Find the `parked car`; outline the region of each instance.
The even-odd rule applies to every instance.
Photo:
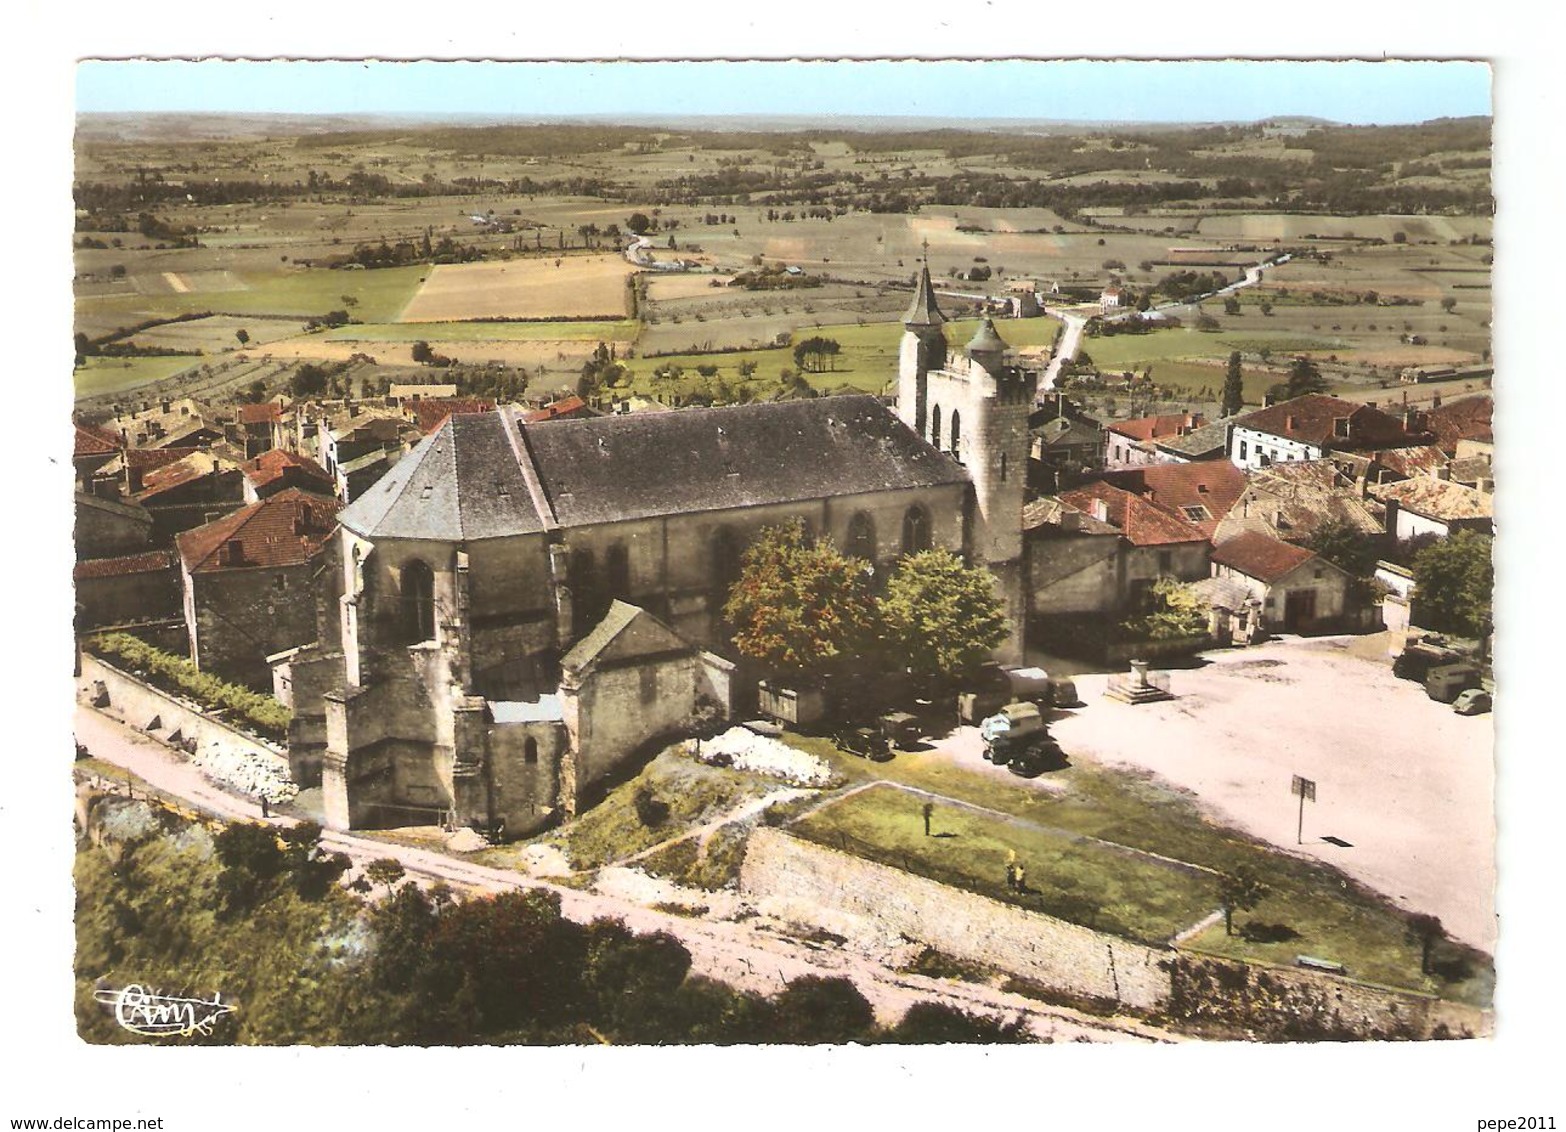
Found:
[[[1459,694],[1452,704],[1453,711],[1462,715],[1473,715],[1486,713],[1492,710],[1493,702],[1491,694],[1479,688],[1471,688]]]
[[[894,757],[890,744],[884,735],[876,728],[864,726],[842,728],[833,735],[834,741],[838,747],[846,752],[877,762],[889,761]]]

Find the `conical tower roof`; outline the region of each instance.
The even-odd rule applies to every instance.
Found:
[[[939,311],[927,263],[921,269],[914,299],[903,320],[906,327],[938,327],[947,321],[944,315]]]
[[[966,347],[970,355],[977,353],[986,353],[1003,354],[1008,348],[1007,344],[999,335],[991,318],[986,317]]]

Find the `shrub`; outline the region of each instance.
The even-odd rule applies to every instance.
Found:
[[[88,651],[115,663],[164,691],[185,696],[207,709],[228,711],[263,737],[280,741],[285,740],[291,711],[270,697],[202,672],[190,660],[158,649],[128,634],[111,633],[94,637],[87,642]]]

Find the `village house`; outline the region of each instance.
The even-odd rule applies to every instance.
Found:
[[[269,496],[217,521],[181,533],[177,539],[183,607],[192,660],[203,670],[233,681],[261,688],[272,685],[268,657],[317,638],[316,576],[321,564],[320,555],[332,538],[339,502],[294,488]]]
[[[1231,429],[1228,454],[1231,461],[1241,468],[1252,469],[1289,461],[1318,460],[1333,452],[1387,449],[1429,443],[1430,434],[1412,430],[1403,422],[1376,408],[1326,395],[1312,394],[1281,402],[1238,416]]]
[[[1186,464],[1168,463],[1105,472],[1100,478],[1106,483],[1131,492],[1174,513],[1195,527],[1208,539],[1212,539],[1220,521],[1226,517],[1247,488],[1247,476],[1227,461],[1207,461]]]
[[[1105,430],[1105,447],[1104,466],[1110,468],[1143,465],[1160,462],[1154,443],[1158,440],[1189,435],[1204,424],[1201,413],[1188,413],[1152,416],[1110,423]]]
[[[78,560],[112,557],[139,553],[152,548],[154,517],[137,503],[78,491],[75,495],[75,552]]]
[[[237,424],[241,432],[244,454],[247,460],[253,459],[263,453],[281,446],[284,440],[283,415],[281,406],[275,402],[241,405],[237,413]]]
[[[1179,463],[1223,460],[1227,458],[1229,430],[1236,417],[1232,416],[1201,424],[1187,432],[1154,438],[1151,442],[1153,463]]]
[[[1041,474],[1036,486],[1042,493],[1049,494],[1071,485],[1101,465],[1103,431],[1099,422],[1085,416],[1070,400],[1060,393],[1046,393],[1029,419],[1032,460]]]
[[[73,461],[78,489],[89,494],[94,492],[93,482],[100,470],[118,456],[123,446],[118,434],[102,427],[78,422],[75,426]]]
[[[317,423],[318,460],[333,478],[338,497],[347,504],[362,495],[397,463],[404,451],[403,435],[404,423],[394,410],[362,411],[334,425],[327,422],[329,417]]]
[[[317,582],[341,614],[312,645],[278,657],[273,678],[318,754],[329,825],[399,824],[415,813],[517,835],[589,804],[606,776],[646,746],[651,734],[637,716],[672,734],[746,703],[754,673],[740,673],[720,615],[747,545],[764,528],[797,519],[885,577],[904,554],[940,546],[989,568],[1014,628],[997,659],[1021,660],[1023,612],[1022,512],[1034,375],[1007,365],[1005,344],[987,320],[961,355],[949,357],[927,269],[905,322],[896,415],[873,397],[853,396],[529,423],[514,409],[450,416],[381,481],[341,510],[332,579]]]
[[[242,467],[244,481],[243,500],[248,504],[292,488],[330,497],[335,494],[335,485],[331,476],[318,464],[309,458],[287,450],[274,448],[248,461]]]
[[[181,589],[175,554],[169,549],[159,549],[141,553],[80,561],[73,568],[76,608],[76,632],[83,633],[96,630],[134,628],[157,622],[178,621],[181,615]]]
[[[456,413],[471,414],[492,411],[495,407],[495,401],[485,398],[467,398],[445,397],[412,399],[403,402],[402,407],[409,420],[416,426],[421,438],[435,430],[449,416]]]
[[[1246,587],[1251,597],[1260,603],[1260,627],[1267,632],[1311,633],[1358,627],[1359,622],[1350,601],[1352,579],[1345,571],[1311,551],[1259,532],[1247,531],[1215,546],[1211,553],[1212,575]]]
[[[1385,530],[1399,542],[1420,535],[1446,537],[1457,530],[1464,529],[1489,534],[1493,523],[1493,494],[1457,483],[1443,477],[1425,476],[1370,488],[1385,508]]]
[[[1381,537],[1384,527],[1380,505],[1366,498],[1365,479],[1356,477],[1335,458],[1274,464],[1254,471],[1245,479],[1243,489],[1227,514],[1213,531],[1214,542],[1224,542],[1247,530],[1290,542],[1306,541],[1325,525],[1340,525],[1373,539]]]
[[[168,545],[178,533],[212,521],[243,505],[244,483],[239,464],[220,456],[199,451],[146,473],[142,478],[143,486],[133,499],[154,518],[153,537],[157,545]]]
[[[1085,514],[1099,524],[1106,524],[1119,533],[1112,574],[1105,574],[1100,592],[1098,612],[1117,616],[1143,609],[1153,583],[1163,577],[1189,582],[1209,575],[1208,538],[1196,525],[1158,503],[1102,480],[1060,494],[1060,502],[1067,508]],[[1047,542],[1040,542],[1030,562],[1031,597],[1036,614],[1059,613],[1055,599],[1048,589],[1041,589],[1041,578],[1057,573],[1057,568],[1039,562],[1054,552]],[[1082,530],[1093,529],[1075,523]]]

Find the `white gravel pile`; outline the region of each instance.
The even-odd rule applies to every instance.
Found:
[[[235,751],[214,742],[190,756],[190,761],[207,779],[254,798],[264,798],[271,804],[289,801],[298,793],[298,788],[291,779],[286,761],[277,757],[250,751]]]
[[[523,863],[529,874],[538,877],[552,877],[569,876],[573,871],[567,855],[557,846],[545,843],[527,846],[522,852]]]
[[[836,777],[830,766],[822,759],[790,746],[779,739],[761,735],[736,725],[713,739],[698,742],[692,752],[698,760],[713,765],[729,765],[736,769],[778,778],[797,786],[810,787],[825,787],[833,784]]]
[[[471,828],[463,827],[446,839],[446,848],[452,852],[465,853],[474,852],[488,848],[489,844],[484,837]]]

